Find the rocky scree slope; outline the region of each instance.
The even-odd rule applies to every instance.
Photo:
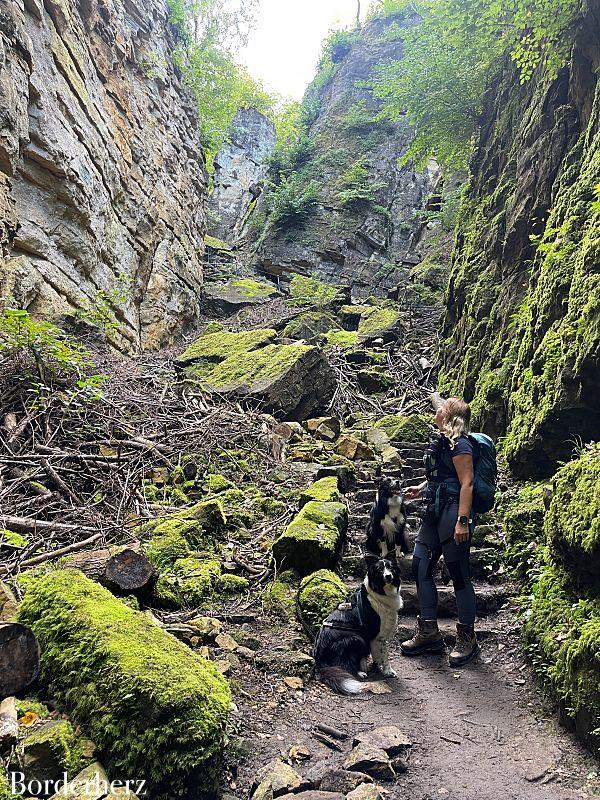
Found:
[[[380,107],[368,87],[369,79],[377,66],[402,57],[401,27],[415,24],[416,18],[393,15],[382,19],[372,19],[360,32],[353,34],[348,45],[333,51],[333,66],[325,71],[321,70],[307,91],[304,102],[313,118],[308,131],[310,146],[305,162],[297,167],[295,178],[302,188],[313,180],[317,186],[317,200],[303,224],[273,225],[260,237],[255,258],[258,269],[269,275],[316,274],[323,279],[351,285],[355,296],[366,296],[373,292],[383,292],[396,286],[406,274],[408,267],[421,259],[413,253],[422,227],[419,212],[440,178],[435,167],[418,172],[410,165],[398,167],[398,160],[406,151],[412,139],[411,127],[404,121],[392,123],[377,119]],[[366,192],[367,200],[344,201],[340,195],[352,180],[352,169]]]
[[[119,330],[112,334],[113,344],[122,350],[163,346],[194,324],[199,312],[205,215],[203,205],[207,183],[198,134],[195,106],[172,62],[174,44],[165,0],[90,1],[14,0],[0,8],[0,284],[3,292],[35,315],[50,318],[94,305],[98,292],[118,316]],[[114,299],[121,293],[129,298],[123,306]]]

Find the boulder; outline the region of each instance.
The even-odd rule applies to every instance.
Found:
[[[28,576],[25,596],[20,607],[20,618],[32,627],[39,640],[44,656],[41,680],[46,691],[62,705],[104,752],[109,770],[115,769],[122,775],[147,777],[152,794],[172,793],[195,798],[212,795],[216,786],[230,700],[229,686],[212,663],[199,657],[187,646],[160,628],[143,614],[132,609],[105,589],[74,570],[58,570],[38,577]],[[166,740],[169,744],[169,759],[164,758]]]
[[[278,568],[295,569],[302,575],[307,575],[320,569],[333,566],[347,529],[348,517],[347,507],[342,503],[309,501],[289,525],[284,533],[273,543],[272,552]]]
[[[301,580],[298,596],[298,600],[304,620],[311,626],[316,629],[320,626],[323,620],[342,602],[347,598],[350,590],[336,574],[329,570],[320,570],[308,576]]]
[[[408,415],[396,414],[390,414],[378,420],[375,424],[375,428],[381,428],[388,436],[393,441],[400,442],[427,442],[429,438],[431,430],[430,419],[426,416],[415,414]]]
[[[60,777],[64,771],[77,774],[84,766],[92,760],[94,753],[94,745],[86,740],[82,740],[76,735],[72,725],[68,720],[47,720],[43,725],[27,729],[27,734],[21,746],[23,770],[28,780],[53,781]]]
[[[372,784],[362,784],[347,794],[346,800],[382,800],[382,796],[378,788]]]
[[[336,318],[330,313],[323,311],[308,311],[299,315],[287,324],[282,332],[282,336],[293,339],[301,340],[309,340],[339,328]]]
[[[340,435],[341,429],[341,425],[340,420],[335,417],[320,417],[307,420],[304,424],[305,429],[318,439],[323,439],[327,441],[334,441]]]
[[[270,284],[247,278],[234,278],[225,283],[205,283],[203,287],[204,309],[208,314],[219,317],[229,316],[238,312],[248,306],[256,305],[264,302],[279,294],[276,288]]]
[[[293,651],[284,646],[259,651],[256,655],[255,662],[257,666],[267,671],[276,673],[282,676],[296,675],[303,676],[309,676],[314,666],[314,661],[311,656],[300,651]]]
[[[319,787],[322,791],[337,792],[345,795],[352,791],[362,784],[372,784],[372,777],[366,774],[356,771],[352,771],[341,769],[335,769],[324,774],[320,782]]]
[[[342,502],[342,496],[338,488],[338,482],[337,477],[332,476],[321,478],[304,490],[303,490],[300,496],[299,505],[300,509],[309,502],[313,501],[322,502]]]
[[[340,315],[343,327],[347,330],[358,332],[358,342],[367,343],[381,338],[384,343],[394,341],[400,338],[403,332],[403,327],[399,311],[391,305],[384,306],[364,304],[366,305],[346,305],[341,308]]]
[[[357,381],[362,390],[367,394],[373,394],[385,392],[393,385],[393,380],[390,375],[383,370],[378,368],[372,368],[368,369],[363,369],[359,370],[356,376]]]
[[[353,741],[354,746],[362,744],[383,750],[386,754],[392,758],[406,755],[412,746],[412,742],[398,726],[387,725],[378,727],[370,731],[361,732],[355,735]]]
[[[372,448],[368,446],[358,438],[347,434],[340,437],[335,448],[335,453],[351,460],[371,461],[375,460],[375,454]]]
[[[249,398],[261,402],[265,411],[282,414],[289,419],[298,420],[306,418],[330,401],[335,388],[335,377],[323,353],[319,348],[302,344],[274,344],[276,333],[272,328],[265,330],[234,332],[224,330],[202,334],[176,361],[176,366],[189,379],[197,382],[205,390],[242,399]]]
[[[271,798],[277,798],[283,795],[290,793],[300,792],[310,787],[310,783],[306,780],[290,766],[280,759],[275,759],[262,769],[258,775],[252,790],[252,797],[257,799],[265,796],[266,787],[270,788]]]
[[[320,479],[324,477],[336,476],[338,483],[338,487],[343,494],[349,491],[356,485],[356,475],[354,465],[328,465],[319,467],[316,473],[316,478]]]
[[[352,771],[355,770],[369,775],[378,780],[384,780],[391,781],[395,779],[396,773],[393,767],[390,759],[384,750],[366,742],[356,745],[347,757],[343,764],[344,769]]]

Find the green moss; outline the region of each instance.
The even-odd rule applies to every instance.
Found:
[[[302,491],[300,498],[300,507],[311,501],[324,502],[342,502],[342,496],[338,489],[338,483],[336,476],[321,478],[306,489]]]
[[[295,614],[295,602],[299,581],[298,574],[293,570],[287,570],[280,573],[276,579],[266,587],[263,597],[263,606],[266,613],[283,620],[288,621],[293,619]]]
[[[204,242],[206,246],[216,250],[224,251],[229,253],[232,252],[232,247],[226,242],[222,240],[207,234],[204,237]]]
[[[163,631],[144,615],[129,608],[103,588],[72,569],[50,573],[29,582],[20,611],[21,621],[31,626],[40,643],[42,652],[41,682],[104,752],[108,769],[119,773],[145,776],[155,797],[170,797],[179,793],[208,798],[214,794],[230,697],[227,684],[214,666],[196,655],[185,645]]]
[[[340,347],[344,349],[354,347],[358,342],[359,337],[357,331],[336,330],[329,330],[326,334],[326,338],[329,345]]]
[[[29,712],[36,714],[41,719],[46,719],[50,713],[49,709],[41,702],[33,698],[16,699],[18,719],[22,717]]]
[[[310,339],[322,334],[326,334],[329,332],[335,332],[339,327],[336,319],[332,314],[322,311],[308,311],[301,314],[297,317],[289,322],[282,332],[282,337],[297,339]]]
[[[207,362],[207,370],[209,365],[221,362],[230,357],[243,356],[254,350],[267,344],[275,338],[277,332],[272,329],[266,329],[251,331],[231,332],[224,329],[214,332],[205,332],[177,358],[177,364],[186,365],[196,361]]]
[[[222,574],[219,580],[219,588],[222,593],[229,594],[238,594],[247,591],[250,585],[249,580],[243,577],[231,574]]]
[[[526,615],[523,631],[528,653],[537,674],[544,684],[561,703],[567,714],[573,718],[581,736],[597,746],[599,737],[590,732],[600,729],[600,600],[576,595],[570,587],[568,574],[559,567],[547,565],[535,586],[531,606]]]
[[[506,539],[505,562],[519,580],[529,587],[538,574],[545,545],[545,538],[543,530],[545,507],[543,502],[545,485],[541,483],[525,484],[517,490],[506,493],[502,496],[497,512],[503,524]]]
[[[191,556],[178,559],[158,580],[154,593],[157,600],[162,604],[168,606],[180,607],[184,606],[197,607],[214,594],[216,588],[221,576],[221,562],[209,554],[203,557]]]
[[[367,306],[362,313],[358,329],[358,333],[359,339],[367,338],[371,338],[378,333],[393,327],[397,324],[400,318],[399,312],[392,308]]]
[[[272,550],[275,561],[279,567],[294,568],[302,575],[307,575],[321,568],[331,567],[335,560],[347,528],[348,515],[346,506],[341,503],[312,501],[307,503],[289,525],[284,533],[274,542]]]
[[[322,569],[302,579],[300,586],[299,601],[303,616],[306,622],[314,628],[320,627],[322,621],[342,602],[348,597],[349,590],[338,576],[330,570]]]
[[[242,295],[249,298],[266,298],[278,293],[277,290],[269,284],[246,278],[243,279],[235,279],[231,281],[229,285],[239,290]]]
[[[207,493],[213,494],[217,494],[233,487],[234,485],[232,481],[224,475],[216,473],[208,473],[204,475],[203,487]]]
[[[290,297],[289,304],[295,306],[325,306],[331,303],[339,297],[340,293],[340,287],[322,282],[315,277],[311,276],[294,275],[289,286]]]
[[[600,444],[596,444],[583,453],[578,459],[562,467],[555,476],[552,500],[544,522],[544,529],[552,557],[572,574],[574,582],[580,586],[599,591],[598,578],[600,571]]]
[[[149,540],[144,546],[144,551],[152,563],[159,568],[187,555],[190,549],[197,549],[205,547],[224,529],[227,521],[224,515],[220,501],[216,499],[208,499],[161,520],[147,523],[142,527],[142,535]]]
[[[390,439],[390,440],[412,442],[423,442],[428,440],[431,432],[431,423],[429,418],[425,416],[415,414],[409,415],[392,414],[379,419],[374,423],[374,427],[383,429]]]
[[[25,548],[29,543],[27,539],[20,534],[6,529],[0,529],[0,545],[5,543],[14,547]]]
[[[237,351],[229,352],[223,350],[223,360],[217,364],[198,360],[187,367],[186,372],[190,377],[197,379],[208,387],[225,390],[244,387],[252,391],[260,391],[264,386],[283,374],[296,363],[304,355],[315,348],[301,344],[278,345],[270,344],[259,349],[241,352]]]
[[[36,763],[39,757],[43,757],[45,763],[48,760],[56,765],[58,773],[65,770],[68,774],[75,775],[92,761],[93,757],[90,753],[89,742],[76,735],[71,723],[65,719],[57,721],[51,721],[39,727],[30,729],[23,744],[24,760],[24,766],[26,773],[29,763]]]

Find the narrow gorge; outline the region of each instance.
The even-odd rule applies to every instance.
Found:
[[[0,0],[0,800],[99,800],[116,797],[205,800],[358,800],[456,798],[463,800],[581,800],[600,796],[600,160],[600,8],[595,0],[505,0],[492,6],[480,0],[375,0],[353,27],[329,33],[315,75],[300,103],[271,98],[220,46],[244,24],[221,0]],[[449,666],[446,654],[404,658],[399,644],[412,635],[420,608],[410,552],[398,557],[404,604],[390,648],[395,678],[370,671],[357,696],[338,696],[316,678],[311,648],[320,623],[365,580],[364,536],[382,476],[412,487],[425,479],[424,457],[433,431],[432,394],[463,397],[472,407],[472,427],[496,441],[500,471],[494,509],[477,517],[470,557],[481,653],[463,669]],[[436,573],[441,635],[449,650],[456,642],[455,578],[442,559]],[[407,535],[411,552],[427,503],[408,502]]]

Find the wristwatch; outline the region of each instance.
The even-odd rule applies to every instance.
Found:
[[[467,515],[460,515],[458,518],[458,523],[461,525],[466,526],[470,524],[472,520],[471,521]]]

